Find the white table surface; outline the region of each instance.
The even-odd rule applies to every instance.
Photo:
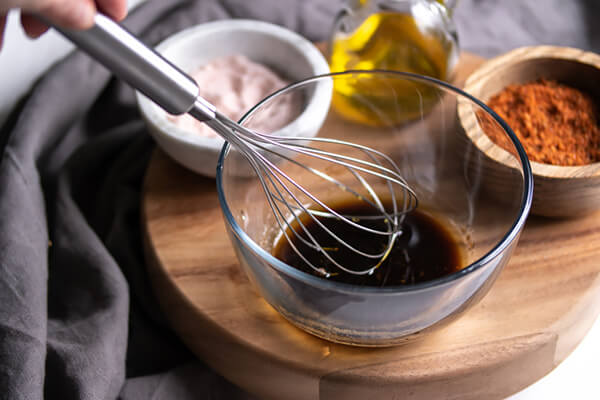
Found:
[[[53,63],[69,52],[74,47],[53,31],[36,40],[28,39],[19,26],[16,12],[11,12],[5,36],[5,42],[0,54],[0,77],[0,124],[2,124],[17,100],[29,90],[34,81]],[[549,374],[534,384],[509,398],[511,400],[561,400],[565,399],[584,400],[600,400],[600,320],[599,318],[584,339],[571,355]],[[144,0],[131,0],[129,4],[134,5]]]

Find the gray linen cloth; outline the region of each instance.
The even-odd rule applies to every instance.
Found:
[[[154,146],[136,109],[133,90],[111,77],[108,71],[78,51],[53,67],[38,83],[15,111],[0,134],[0,399],[231,399],[251,397],[213,372],[185,348],[169,328],[159,310],[146,277],[140,238],[139,211],[142,177]],[[574,46],[599,52],[600,5],[594,1],[461,0],[455,14],[462,48],[489,57],[517,46],[542,43]],[[312,40],[325,40],[340,1],[322,0],[228,0],[158,1],[144,3],[127,18],[125,25],[150,45],[190,25],[222,18],[252,18],[265,20],[291,28]]]

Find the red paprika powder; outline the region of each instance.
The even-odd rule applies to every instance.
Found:
[[[510,85],[488,101],[488,106],[507,122],[522,143],[530,160],[542,163],[566,166],[583,165],[600,161],[600,131],[597,118],[597,107],[592,98],[579,90],[550,80],[543,80],[517,85]],[[487,118],[480,118],[481,127],[491,140],[500,146],[510,151],[512,144],[496,123]]]

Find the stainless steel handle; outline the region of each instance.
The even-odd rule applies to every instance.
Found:
[[[79,31],[53,26],[78,47],[100,62],[117,76],[151,99],[168,112],[172,114],[181,114],[187,112],[200,102],[206,108],[198,116],[196,109],[195,116],[205,120],[214,118],[214,106],[198,97],[198,87],[194,80],[158,53],[144,44],[140,40],[117,23],[102,14],[96,14],[93,28]]]

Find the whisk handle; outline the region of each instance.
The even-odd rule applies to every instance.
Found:
[[[161,55],[141,42],[138,38],[114,21],[101,14],[96,14],[93,27],[86,30],[75,30],[65,29],[54,25],[48,21],[44,21],[51,25],[77,46],[106,67],[118,77],[145,95],[171,114],[181,114],[187,112],[200,101],[205,107],[204,114],[205,120],[214,118],[214,107],[198,97],[198,87],[193,79]]]

